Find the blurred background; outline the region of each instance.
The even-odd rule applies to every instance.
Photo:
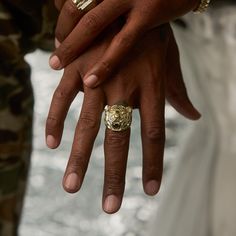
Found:
[[[104,165],[103,146],[104,127],[103,122],[96,141],[85,180],[81,190],[77,193],[72,195],[65,192],[61,185],[62,178],[69,154],[76,124],[80,111],[80,107],[83,97],[82,93],[76,98],[71,108],[66,121],[64,134],[61,145],[57,150],[50,150],[46,147],[44,139],[44,128],[51,97],[61,77],[61,72],[52,71],[48,66],[48,62],[49,54],[41,51],[37,51],[26,56],[26,60],[32,65],[32,81],[35,95],[34,138],[34,147],[33,151],[30,175],[22,222],[20,229],[20,235],[25,236],[51,236],[55,235],[60,236],[75,236],[79,235],[84,236],[139,236],[144,235],[148,220],[158,207],[159,198],[163,197],[161,193],[154,197],[150,197],[144,194],[142,187],[141,175],[142,171],[141,165],[142,161],[141,148],[141,142],[139,132],[139,117],[138,112],[134,112],[134,120],[132,126],[131,143],[130,147],[128,167],[126,179],[126,190],[122,206],[119,212],[113,215],[108,215],[102,211],[101,204]],[[161,192],[165,189],[165,176],[171,166],[171,160],[175,157],[179,134],[185,130],[185,126],[190,123],[178,115],[171,107],[166,106],[166,134],[167,138],[165,154],[165,174]]]
[[[49,54],[38,51],[25,57],[32,67],[32,80],[35,96],[34,119],[34,143],[27,195],[25,200],[24,211],[20,232],[20,236],[108,236],[146,236],[149,224],[154,217],[153,236],[176,236],[236,236],[235,222],[236,216],[236,190],[235,186],[236,172],[236,135],[236,111],[235,107],[236,95],[235,91],[236,85],[236,56],[236,0],[215,0],[207,13],[193,18],[191,14],[182,18],[178,22],[177,36],[182,56],[183,70],[189,93],[193,99],[196,106],[203,115],[202,119],[193,126],[193,122],[186,120],[178,115],[170,106],[166,105],[166,142],[164,176],[160,194],[154,197],[147,196],[143,193],[141,177],[142,165],[139,119],[138,113],[134,111],[134,117],[126,181],[126,189],[123,203],[120,211],[113,215],[107,215],[102,211],[101,204],[104,166],[103,147],[104,127],[103,123],[96,141],[85,180],[80,192],[72,195],[67,193],[62,189],[61,182],[69,154],[76,124],[80,111],[83,94],[79,94],[71,108],[67,118],[61,146],[56,150],[50,150],[45,146],[44,135],[45,121],[52,95],[59,81],[62,74],[51,70],[48,66]],[[12,64],[6,65],[8,61],[4,55],[0,64],[7,68],[4,84],[9,73],[15,75],[15,71],[8,65],[15,65],[15,56],[18,57],[18,50],[7,40],[7,47],[3,47],[3,55],[8,54]],[[6,24],[6,35],[10,34],[10,41],[14,41],[22,35],[15,28],[9,29],[9,17],[4,10],[0,17]],[[14,204],[15,194],[11,192],[2,202],[2,214],[7,216],[7,209],[12,207],[8,200]],[[0,236],[6,236],[5,232],[13,229],[10,222],[3,217],[4,228],[0,224]],[[13,94],[12,106],[17,105],[19,97],[14,95],[26,95],[21,90]],[[190,136],[184,141],[182,137],[189,125],[193,128]],[[8,190],[11,180],[7,177],[4,185]],[[21,65],[17,68],[18,76],[22,76]],[[13,5],[19,2],[20,8],[24,9],[21,1],[12,1]],[[172,183],[167,190],[167,179],[172,179]],[[6,119],[10,124],[12,129],[16,122]],[[151,215],[158,212],[160,218],[156,218]],[[9,151],[18,152],[11,145]],[[6,85],[13,83],[14,75]],[[175,174],[169,178],[170,171]],[[1,39],[5,46],[4,35]],[[19,188],[24,189],[21,181]],[[179,165],[173,164],[176,159]],[[14,211],[12,219],[16,217]],[[22,20],[21,14],[18,19]],[[176,157],[179,152],[179,158]]]

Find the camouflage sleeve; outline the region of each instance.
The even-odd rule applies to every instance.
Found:
[[[5,236],[16,236],[18,229],[26,186],[27,178],[30,162],[30,158],[32,146],[32,131],[33,109],[33,95],[30,78],[30,67],[24,60],[24,54],[38,47],[49,50],[53,48],[53,43],[54,39],[53,34],[56,16],[56,12],[51,1],[44,1],[42,5],[38,5],[38,1],[29,1],[32,3],[17,7],[17,4],[26,2],[22,0],[1,0],[0,3],[0,235]],[[22,25],[27,22],[26,30]],[[34,6],[40,7],[34,10]],[[31,23],[28,19],[32,19]]]
[[[2,0],[4,6],[10,13],[14,19],[15,24],[20,31],[23,36],[21,43],[21,47],[24,49],[25,53],[32,50],[36,48],[40,48],[44,50],[53,50],[54,46],[54,31],[58,14],[58,13],[54,5],[54,0],[39,0],[35,1],[29,0]]]
[[[23,198],[25,191],[28,171],[29,167],[32,141],[31,137],[32,133],[32,122],[33,100],[32,90],[30,80],[30,68],[24,60],[23,55],[19,46],[22,36],[21,32],[15,23],[14,19],[9,11],[0,3],[0,90],[0,235],[9,236],[13,236],[17,235],[17,230],[22,208]]]
[[[34,41],[37,47],[43,50],[52,51],[54,48],[55,30],[56,22],[58,15],[58,13],[54,5],[54,1],[50,0],[48,1],[47,1],[42,5],[41,18],[41,29],[39,33],[34,37]]]

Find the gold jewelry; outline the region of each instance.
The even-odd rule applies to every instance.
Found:
[[[201,2],[199,6],[198,5],[197,9],[194,10],[194,13],[202,13],[206,11],[209,5],[211,0],[201,0]]]
[[[74,4],[75,4],[79,11],[80,10],[84,12],[88,12],[89,11],[97,5],[97,0],[72,0]]]
[[[114,131],[123,131],[129,128],[131,128],[130,127],[132,120],[132,107],[118,104],[119,105],[114,105],[112,106],[106,105],[104,109],[105,113],[105,117],[104,120],[106,127]]]

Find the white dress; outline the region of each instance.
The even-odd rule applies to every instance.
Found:
[[[181,150],[173,166],[168,180],[164,187],[157,212],[150,227],[151,231],[146,235],[155,236],[236,236],[236,5],[228,3],[222,7],[209,9],[208,13],[194,16],[193,14],[187,15],[184,19],[187,24],[187,29],[176,27],[175,32],[181,52],[184,76],[190,96],[202,114],[202,118],[198,121],[191,125],[188,137],[180,141]]]

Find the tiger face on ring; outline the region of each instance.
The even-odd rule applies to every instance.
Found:
[[[122,131],[127,129],[130,127],[132,120],[132,108],[128,106],[119,105],[115,105],[111,106],[107,105],[104,110],[105,110],[105,123],[108,128],[114,131]]]

